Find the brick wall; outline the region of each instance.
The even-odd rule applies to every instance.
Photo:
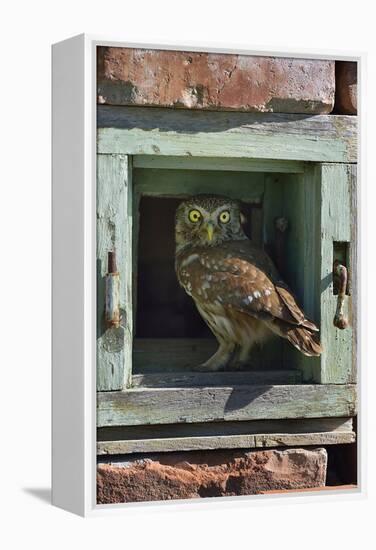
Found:
[[[211,110],[234,110],[238,111],[313,114],[325,114],[334,111],[339,114],[356,114],[357,85],[356,62],[337,62],[329,60],[285,58],[190,52],[106,47],[99,47],[98,52],[98,103],[112,105],[128,105]]]

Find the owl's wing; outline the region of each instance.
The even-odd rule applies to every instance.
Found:
[[[229,252],[228,247],[223,249],[212,249],[189,257],[194,258],[191,262],[181,263],[185,267],[179,271],[183,286],[189,285],[190,293],[195,299],[221,305],[225,308],[234,309],[260,319],[267,320],[277,319],[296,326],[301,326],[314,331],[318,330],[315,324],[308,320],[296,301],[288,287],[280,280],[273,281],[274,276],[279,277],[271,261],[263,251],[253,253],[248,260],[247,252],[241,253]]]

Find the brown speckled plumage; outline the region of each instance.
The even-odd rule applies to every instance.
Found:
[[[246,362],[252,345],[256,342],[261,342],[274,333],[287,339],[305,355],[312,356],[321,354],[321,348],[318,340],[314,333],[318,331],[316,325],[307,319],[287,286],[281,280],[273,263],[264,251],[254,246],[244,233],[241,222],[240,206],[237,202],[225,197],[213,196],[198,196],[182,203],[177,209],[176,222],[176,272],[180,283],[189,295],[193,298],[200,313],[218,340],[219,348],[215,355],[202,366],[213,370]],[[229,212],[229,220],[225,223],[221,223],[221,219],[227,219],[228,215],[223,212]],[[189,217],[193,211],[193,219],[200,218],[193,222]]]

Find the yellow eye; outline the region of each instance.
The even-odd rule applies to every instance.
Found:
[[[190,211],[188,216],[190,221],[193,223],[197,223],[201,218],[201,213],[197,210],[194,209]]]
[[[230,212],[226,210],[226,211],[221,212],[219,216],[219,221],[224,224],[229,222],[230,220]]]

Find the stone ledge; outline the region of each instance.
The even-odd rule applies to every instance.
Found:
[[[98,464],[97,473],[97,504],[200,498],[218,496],[230,496],[260,494],[266,491],[293,489],[319,488],[325,486],[327,463],[327,452],[324,448],[301,449],[249,451],[239,450],[173,453],[163,453],[122,461]]]
[[[335,81],[335,62],[330,60],[283,58],[226,54],[154,50],[110,47],[98,47],[98,102],[102,104],[117,105],[129,105],[196,109],[286,113],[323,114],[331,112],[334,105]]]

